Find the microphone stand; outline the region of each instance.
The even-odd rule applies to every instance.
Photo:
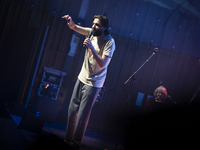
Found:
[[[124,84],[127,84],[131,78],[132,79],[133,79],[131,87],[128,98],[126,105],[126,107],[124,115],[122,124],[120,130],[117,141],[115,146],[115,150],[117,150],[117,148],[119,140],[122,130],[125,120],[126,116],[126,114],[128,106],[129,103],[131,98],[133,86],[135,82],[136,78],[136,73],[150,60],[156,53],[157,51],[158,53],[158,48],[154,48],[153,52],[149,58],[134,72],[128,79]]]
[[[200,85],[199,87],[189,102],[189,104],[191,104],[195,98],[200,89]]]

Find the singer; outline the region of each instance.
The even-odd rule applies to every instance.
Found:
[[[79,149],[81,142],[86,130],[92,108],[95,102],[101,87],[102,87],[106,78],[107,68],[110,62],[114,52],[115,48],[115,41],[111,36],[108,31],[108,20],[106,16],[100,15],[95,15],[93,18],[92,28],[86,27],[82,27],[74,23],[71,16],[66,15],[61,18],[66,19],[69,28],[87,37],[82,44],[86,46],[86,50],[83,64],[73,91],[71,99],[68,110],[68,120],[65,139],[65,142],[71,145],[74,149]]]

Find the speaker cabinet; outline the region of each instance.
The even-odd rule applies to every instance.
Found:
[[[60,107],[60,103],[56,101],[52,100],[48,101],[39,111],[39,119],[40,119],[46,122],[51,123],[55,123],[57,118],[58,112]]]
[[[24,106],[17,102],[15,102],[13,106],[11,108],[9,112],[9,113],[17,116],[21,116],[21,117],[25,114],[26,110],[26,108]]]
[[[22,118],[21,123],[20,121],[19,128],[25,130],[32,132],[39,133],[40,133],[44,125],[44,122],[36,117],[31,113],[27,111],[26,111]]]

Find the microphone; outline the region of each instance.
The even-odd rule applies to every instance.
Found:
[[[172,99],[170,95],[167,95],[168,99],[169,97],[176,105],[176,101]]]
[[[158,47],[154,48],[153,53],[156,54],[154,53],[158,52],[158,48],[156,48]]]
[[[94,32],[94,30],[92,30],[92,31],[88,37],[90,39]],[[83,48],[84,47],[87,45],[83,44]]]

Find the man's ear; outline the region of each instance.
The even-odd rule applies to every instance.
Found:
[[[101,28],[105,31],[107,28],[108,27],[103,27]]]

